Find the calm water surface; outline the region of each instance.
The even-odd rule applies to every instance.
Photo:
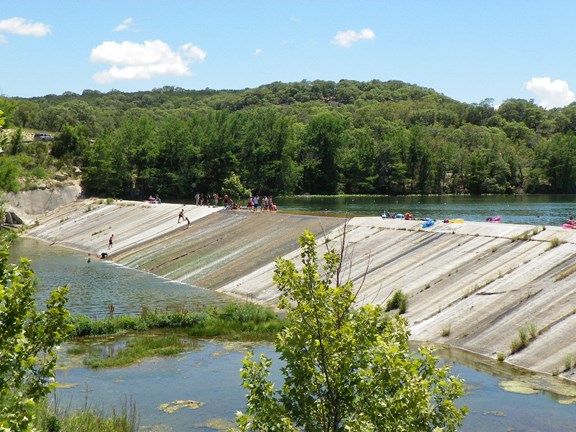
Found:
[[[229,297],[208,290],[174,282],[92,257],[91,262],[87,262],[88,255],[57,246],[51,246],[33,239],[20,238],[11,247],[11,258],[14,262],[19,257],[26,257],[30,259],[34,270],[39,280],[40,290],[37,298],[44,303],[53,288],[64,285],[70,285],[68,308],[71,312],[85,314],[89,316],[100,316],[108,313],[108,305],[113,304],[117,314],[131,314],[141,312],[144,305],[152,310],[157,308],[161,309],[194,308],[199,306],[224,304],[229,301]]]
[[[58,381],[66,385],[55,393],[60,406],[89,406],[106,410],[121,407],[124,400],[133,400],[137,406],[143,431],[160,424],[165,431],[209,431],[224,430],[223,424],[234,422],[234,412],[244,409],[245,401],[239,371],[244,353],[250,347],[277,360],[277,355],[270,344],[249,345],[199,340],[195,350],[172,358],[148,360],[132,367],[104,370],[88,370],[64,353],[59,363]],[[107,313],[109,304],[114,304],[116,313],[138,313],[143,306],[162,309],[224,303],[229,299],[209,291],[172,282],[144,273],[94,259],[88,264],[86,255],[29,239],[18,239],[12,247],[11,255],[14,261],[21,255],[30,258],[40,284],[38,299],[43,301],[54,287],[65,284],[70,286],[69,307],[72,312],[101,317]],[[467,432],[501,431],[554,432],[576,430],[576,405],[567,403],[569,399],[554,392],[540,390],[535,394],[521,394],[502,390],[503,383],[513,381],[525,382],[529,386],[555,380],[496,366],[490,368],[475,358],[440,352],[442,358],[453,365],[453,372],[465,379],[468,391],[458,402],[471,408],[461,430]],[[350,214],[378,215],[384,210],[400,212],[411,211],[416,217],[461,218],[468,220],[484,220],[487,216],[500,215],[504,222],[553,225],[559,225],[576,209],[576,201],[573,196],[544,197],[499,197],[491,201],[469,197],[340,198],[334,199],[302,198],[276,199],[282,209]],[[160,405],[176,400],[195,400],[205,404],[198,409],[182,408],[170,414],[159,409]],[[90,342],[109,350],[115,349],[114,341],[104,339]],[[275,362],[274,378],[278,379],[278,362]],[[576,395],[576,386],[568,386],[568,391]]]
[[[270,344],[251,345],[210,341],[199,341],[195,350],[175,357],[147,360],[137,365],[126,368],[93,371],[62,362],[67,368],[59,370],[57,380],[69,388],[57,390],[57,398],[61,406],[71,404],[81,406],[87,399],[93,408],[109,411],[111,406],[121,407],[126,399],[133,400],[139,411],[141,428],[148,428],[160,425],[169,426],[174,431],[216,431],[214,424],[233,424],[235,412],[245,408],[245,392],[238,373],[247,349],[254,349],[256,354],[263,353],[273,360],[272,379],[279,383],[278,356]],[[463,361],[459,364],[447,359],[452,365],[452,372],[466,380],[467,395],[458,400],[458,404],[468,406],[470,410],[460,430],[466,432],[494,432],[517,431],[564,432],[574,430],[576,417],[576,406],[563,404],[557,395],[543,391],[528,395],[509,392],[502,389],[501,384],[512,380],[530,383],[533,376],[511,370],[494,374],[484,372],[481,364],[471,361]],[[204,403],[202,407],[195,410],[183,408],[173,413],[167,413],[158,408],[163,404],[171,403],[177,400],[192,400]]]
[[[405,196],[398,197],[380,196],[318,197],[279,197],[275,199],[280,210],[313,212],[355,216],[355,215],[378,216],[387,211],[394,213],[402,213],[411,212],[415,218],[430,218],[439,220],[448,219],[462,219],[472,221],[485,221],[487,217],[500,216],[502,221],[506,223],[541,225],[560,225],[572,215],[576,215],[576,195],[520,195],[516,196]]]

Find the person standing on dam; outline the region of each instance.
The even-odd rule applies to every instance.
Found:
[[[111,249],[113,246],[113,242],[114,234],[110,234],[112,235],[109,237],[108,245],[108,249]]]
[[[184,210],[183,207],[179,213],[178,218],[177,224],[178,223],[180,223],[181,218],[182,220],[186,220],[187,219],[184,214]]]

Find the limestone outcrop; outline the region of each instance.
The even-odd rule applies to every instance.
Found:
[[[37,218],[42,216],[48,212],[77,200],[82,197],[82,189],[78,182],[69,182],[71,183],[58,186],[53,186],[14,193],[9,193],[3,194],[0,198],[4,203],[4,207],[6,212],[6,223],[11,225],[24,224],[32,224]]]

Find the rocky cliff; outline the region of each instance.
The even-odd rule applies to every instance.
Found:
[[[78,182],[70,182],[70,183],[57,186],[53,186],[37,189],[24,191],[16,193],[8,193],[0,196],[0,199],[4,202],[4,206],[6,213],[6,223],[11,224],[32,224],[40,217],[48,212],[65,205],[74,202],[82,196],[82,190]]]

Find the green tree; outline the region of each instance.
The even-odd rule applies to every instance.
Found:
[[[345,134],[348,145],[339,147],[338,162],[342,187],[345,193],[373,193],[375,189],[374,184],[377,178],[375,167],[375,160],[374,153],[375,144],[373,136],[367,128],[357,128],[349,131]]]
[[[382,130],[377,132],[379,140],[376,147],[375,156],[376,172],[378,176],[377,181],[377,192],[383,194],[390,194],[394,195],[399,194],[406,193],[406,186],[408,175],[407,165],[403,160],[403,156],[407,151],[409,141],[408,134],[405,130],[398,128],[393,124],[388,124]]]
[[[410,131],[407,164],[408,171],[413,183],[410,192],[424,194],[430,192],[428,185],[432,183],[432,155],[430,147],[428,143],[429,137],[424,128],[415,125]]]
[[[133,181],[126,154],[123,148],[116,144],[113,138],[104,138],[97,141],[87,150],[85,160],[86,160],[82,178],[82,187],[87,195],[104,196],[119,198],[129,196]]]
[[[62,131],[52,144],[51,153],[55,158],[62,158],[65,156],[75,163],[78,163],[88,147],[88,129],[82,125],[74,126],[69,124],[65,124],[62,129]]]
[[[8,264],[8,246],[4,242],[0,248],[0,430],[9,431],[29,431],[35,405],[54,388],[54,373],[57,357],[55,351],[56,346],[64,341],[70,329],[68,322],[68,312],[65,307],[68,289],[62,286],[53,292],[43,311],[37,311],[35,300],[35,277],[28,260],[23,257],[18,265]]]
[[[553,137],[545,147],[544,157],[538,162],[538,166],[543,167],[551,193],[576,193],[576,136],[571,133],[564,135],[557,135]]]
[[[482,126],[486,125],[489,118],[495,114],[494,104],[494,100],[488,98],[477,104],[474,103],[467,106],[466,111],[465,117],[466,121],[470,123],[475,125]]]
[[[240,153],[238,146],[240,139],[240,131],[238,127],[239,116],[225,111],[211,111],[199,120],[200,125],[194,127],[197,129],[202,128],[201,135],[203,138],[200,146],[202,154],[201,159],[203,178],[199,180],[196,186],[197,190],[208,192],[213,192],[221,189],[223,180],[228,176],[231,171],[237,172],[243,178],[242,165],[237,157]]]
[[[287,147],[290,141],[291,131],[290,117],[283,116],[274,109],[270,108],[247,109],[240,117],[239,127],[242,131],[239,159],[244,161],[244,177],[250,180],[249,186],[255,191],[262,193],[279,192],[287,182],[286,177],[290,175],[290,171],[284,171],[283,156],[289,154]]]
[[[198,151],[190,145],[192,138],[188,131],[184,121],[172,116],[165,116],[159,126],[158,135],[158,151],[153,150],[154,135],[147,137],[150,142],[146,147],[142,146],[142,155],[152,159],[153,154],[157,153],[157,169],[154,183],[150,182],[149,187],[154,186],[156,190],[151,190],[152,193],[159,193],[163,196],[178,197],[190,197],[192,189],[191,183],[197,179],[189,177],[190,169],[198,166]],[[149,173],[145,170],[146,164],[142,164],[143,173]]]
[[[247,412],[237,414],[237,422],[242,431],[306,431],[310,432],[369,431],[433,431],[439,428],[445,431],[455,431],[467,411],[467,407],[457,408],[454,401],[464,393],[461,381],[450,374],[449,366],[437,366],[438,359],[426,348],[420,348],[417,355],[410,352],[406,321],[398,315],[387,314],[380,305],[366,305],[357,309],[353,308],[356,297],[351,281],[340,281],[345,239],[344,231],[340,253],[333,249],[326,252],[322,266],[317,257],[315,237],[309,232],[305,232],[299,241],[302,249],[302,269],[298,271],[292,261],[277,259],[274,280],[281,292],[279,308],[287,311],[287,326],[276,338],[276,348],[284,364],[281,369],[285,381],[278,391],[268,379],[271,360],[262,354],[258,362],[251,351],[244,360],[241,374],[247,393]]]
[[[532,100],[528,101],[520,99],[508,99],[502,103],[498,109],[498,114],[506,120],[510,122],[522,122],[531,129],[536,130],[538,128],[545,116],[545,110],[541,107],[537,106]]]
[[[8,157],[0,157],[0,191],[7,192],[17,192],[20,187],[19,181],[19,177],[22,172],[21,166],[16,162],[14,158]]]
[[[243,199],[247,198],[251,195],[251,191],[243,184],[239,176],[232,171],[229,176],[223,181],[222,188],[222,194],[226,194],[236,202],[241,203]]]
[[[314,194],[332,194],[337,192],[338,179],[337,160],[338,149],[342,145],[342,141],[345,125],[343,117],[334,112],[328,111],[324,111],[319,114],[311,118],[307,126],[303,156],[304,175],[303,186],[307,192]]]
[[[22,152],[23,150],[24,145],[24,141],[23,132],[21,128],[18,128],[12,136],[10,140],[10,154],[12,155],[16,155]]]
[[[465,179],[466,190],[470,193],[476,195],[480,195],[484,192],[486,192],[483,188],[484,182],[489,173],[486,159],[487,157],[486,150],[482,149],[478,149],[469,154],[469,156],[465,164]]]

